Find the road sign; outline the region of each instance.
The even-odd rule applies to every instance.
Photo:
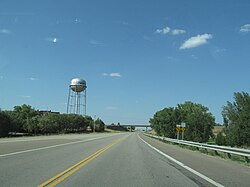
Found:
[[[184,121],[183,123],[182,121],[181,126],[185,128],[186,127],[186,123]]]
[[[176,125],[177,137],[178,140],[179,138],[179,132],[182,131],[182,141],[184,138],[184,132],[186,127],[186,123],[185,122],[181,122],[181,125]]]
[[[186,128],[180,127],[176,127],[176,131],[184,131],[185,129]]]

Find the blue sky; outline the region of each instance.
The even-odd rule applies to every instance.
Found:
[[[167,0],[128,0],[124,1],[112,0],[103,1],[92,0],[87,1],[75,0],[71,1],[61,0],[46,0],[42,1],[26,0],[1,0],[0,5],[0,107],[5,110],[11,109],[16,105],[28,104],[40,110],[48,109],[65,113],[68,93],[68,86],[72,78],[77,77],[85,79],[87,83],[87,114],[92,116],[96,115],[108,123],[137,123],[146,124],[155,112],[166,107],[173,107],[186,101],[192,101],[207,106],[216,118],[216,122],[222,123],[221,110],[227,101],[233,101],[233,93],[244,91],[250,93],[250,76],[250,1],[246,0],[233,1],[233,0],[204,1],[196,0]]]

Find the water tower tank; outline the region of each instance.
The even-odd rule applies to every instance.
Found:
[[[75,78],[71,80],[70,87],[72,91],[77,92],[81,92],[85,90],[87,86],[86,85],[86,81],[82,79],[78,78]]]

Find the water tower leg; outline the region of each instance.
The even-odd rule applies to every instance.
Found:
[[[71,93],[70,95],[71,91],[70,86],[69,88],[68,100],[67,107],[67,115],[69,112],[69,106],[70,108],[69,104],[70,106],[70,101]]]
[[[84,99],[85,100],[84,107],[84,115],[86,118],[86,90],[85,88]]]
[[[77,108],[78,96],[76,92],[75,105],[75,112],[74,110],[75,114],[77,114]]]

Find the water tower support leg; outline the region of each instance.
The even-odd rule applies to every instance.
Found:
[[[69,109],[70,105],[69,107],[70,103],[70,96],[71,98],[70,91],[70,87],[69,90],[68,98],[67,109],[67,114],[69,113]]]

